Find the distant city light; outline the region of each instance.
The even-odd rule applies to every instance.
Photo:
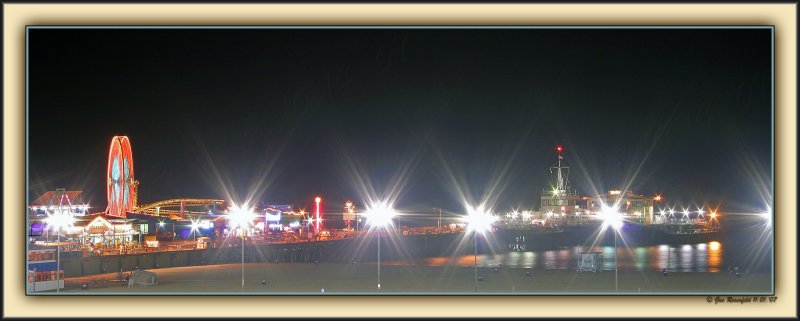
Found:
[[[523,215],[523,220],[530,220],[532,215],[531,212],[532,211],[523,211],[522,217]]]

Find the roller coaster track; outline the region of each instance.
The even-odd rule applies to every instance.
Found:
[[[164,215],[187,214],[200,214],[205,212],[190,211],[185,209],[188,207],[217,206],[224,204],[224,200],[210,199],[170,199],[147,204],[134,208],[133,212],[149,214],[154,215],[159,214]]]

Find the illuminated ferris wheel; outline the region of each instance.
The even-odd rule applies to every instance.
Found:
[[[134,180],[134,176],[132,152],[129,140],[127,136],[114,136],[110,145],[107,172],[107,196],[108,206],[107,211],[109,215],[125,217],[127,212],[132,210],[136,205],[136,189],[138,182]]]

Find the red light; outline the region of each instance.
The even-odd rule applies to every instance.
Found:
[[[558,152],[562,152],[563,149],[562,146],[559,146],[556,148]]]
[[[316,205],[315,218],[315,232],[319,234],[320,228],[321,215],[320,212],[320,206],[321,198],[316,196],[315,201]]]

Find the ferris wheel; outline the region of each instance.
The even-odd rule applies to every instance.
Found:
[[[132,210],[136,205],[136,199],[135,195],[137,182],[134,180],[134,176],[132,152],[129,140],[127,136],[114,136],[110,145],[107,172],[107,196],[108,206],[107,211],[109,215],[124,217],[128,211]]]

